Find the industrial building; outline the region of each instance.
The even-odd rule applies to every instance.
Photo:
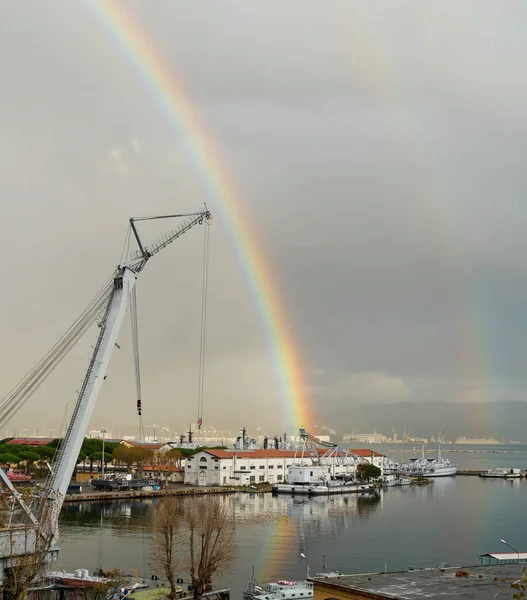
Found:
[[[307,455],[302,456],[302,451],[272,449],[238,450],[221,450],[207,449],[188,457],[184,461],[184,484],[209,486],[214,485],[242,486],[266,482],[273,484],[282,482],[287,479],[287,470],[290,465],[302,463],[306,465],[311,464],[311,458]],[[350,457],[357,456],[363,461],[369,462],[382,469],[385,461],[386,456],[368,449],[349,450]],[[325,465],[330,476],[343,475],[353,475],[355,467],[353,463],[341,464],[345,461],[334,460]],[[325,450],[319,450],[320,456],[324,454]]]

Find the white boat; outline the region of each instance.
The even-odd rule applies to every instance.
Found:
[[[311,484],[307,485],[295,484],[275,484],[272,489],[273,493],[285,493],[295,495],[328,495],[335,494],[358,493],[376,493],[376,489],[374,485],[357,483],[347,483],[338,485],[324,484]]]
[[[294,581],[280,580],[276,582],[267,583],[262,587],[253,578],[250,584],[249,583],[243,593],[243,600],[289,600],[301,598],[313,599],[313,583],[306,581]]]
[[[402,467],[402,470],[408,475],[414,477],[423,477],[427,478],[451,476],[457,475],[458,465],[453,465],[450,460],[442,457],[440,446],[438,449],[438,454],[437,458],[426,458],[424,452],[424,447],[423,445],[422,456],[423,457],[419,458],[410,459],[410,462]]]
[[[367,493],[377,493],[374,485],[359,482],[355,479],[346,480],[340,479],[333,479],[328,476],[326,467],[318,466],[291,465],[288,467],[287,478],[288,483],[279,483],[274,485],[272,489],[273,493],[285,493],[295,495],[320,495],[369,492]]]
[[[492,478],[515,479],[519,479],[521,476],[521,470],[516,468],[498,468],[490,470],[486,472],[480,473],[479,477],[486,478]]]
[[[411,485],[412,482],[410,477],[400,477],[396,479],[395,484],[397,486],[404,486]]]

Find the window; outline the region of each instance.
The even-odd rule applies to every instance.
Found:
[[[259,469],[265,469],[265,465],[261,465],[260,464]]]
[[[251,465],[250,468],[251,470],[255,470],[256,466],[255,468],[255,465]]]
[[[278,469],[282,469],[283,467],[283,465],[282,464],[278,464],[277,467]]]
[[[268,469],[274,469],[274,465],[270,465],[269,464]]]
[[[214,466],[215,471],[216,470],[219,470],[219,466],[215,465],[217,466]]]
[[[278,474],[277,476],[277,480],[280,481],[283,479],[283,478],[282,474]]]
[[[241,466],[241,468],[240,466],[241,470],[245,470],[246,468],[246,466]]]
[[[215,462],[219,462],[219,459],[215,458],[214,460]]]
[[[223,466],[224,471],[226,468],[226,466]]]
[[[260,475],[259,477],[259,481],[262,482],[265,480],[265,476],[264,475]]]
[[[250,476],[250,482],[255,482],[255,476]]]
[[[200,462],[207,462],[207,458],[205,457],[201,457],[200,460]]]
[[[311,471],[310,474],[311,478],[313,475],[313,471]]]

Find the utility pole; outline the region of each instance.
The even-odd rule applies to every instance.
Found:
[[[102,438],[102,461],[101,474],[101,478],[105,477],[104,476],[105,455],[104,451],[105,449],[105,434],[108,432],[105,430],[101,430]]]

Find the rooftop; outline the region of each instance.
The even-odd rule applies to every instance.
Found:
[[[271,448],[267,449],[241,450],[235,450],[237,458],[293,458],[302,454],[302,450],[283,450]],[[202,451],[210,454],[217,458],[225,458],[229,459],[233,457],[234,450],[212,449],[207,449]],[[355,454],[360,457],[370,458],[373,454],[376,457],[382,457],[384,455],[365,448],[361,449],[353,449],[349,450],[349,454]],[[318,449],[319,455],[322,456],[327,452],[327,449]],[[307,452],[305,452],[306,459],[309,455]]]
[[[54,440],[54,438],[15,438],[5,443],[8,445],[18,445],[39,446],[44,446],[48,444]]]
[[[482,600],[491,599],[501,590],[505,590],[521,577],[517,564],[506,565],[459,567],[440,569],[428,569],[411,571],[320,577],[311,578],[316,587],[321,586],[326,595],[338,598],[338,590],[347,593],[354,592],[358,598],[364,597],[378,600],[407,599],[417,600],[421,598],[435,599],[434,598],[461,600]],[[512,598],[513,588],[508,596]]]

